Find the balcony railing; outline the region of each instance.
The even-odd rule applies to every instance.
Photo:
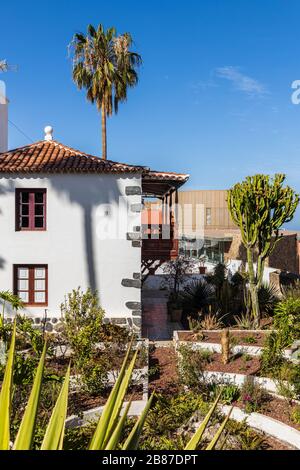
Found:
[[[146,225],[142,225],[142,260],[162,260],[166,261],[174,259],[178,256],[178,239],[174,237],[176,231],[174,225],[158,224],[150,224]]]

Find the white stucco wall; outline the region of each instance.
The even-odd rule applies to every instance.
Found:
[[[141,249],[132,246],[132,242],[126,239],[127,231],[132,232],[134,226],[140,226],[140,213],[130,212],[129,228],[126,223],[126,205],[141,203],[141,195],[125,196],[125,186],[141,186],[141,175],[85,174],[58,174],[43,176],[39,175],[15,177],[1,175],[0,183],[0,290],[13,290],[13,264],[48,264],[48,307],[31,307],[26,310],[31,316],[43,316],[47,308],[47,316],[60,316],[60,305],[66,293],[79,286],[85,289],[93,283],[99,293],[100,301],[108,317],[131,317],[131,312],[125,305],[126,301],[140,302],[140,288],[121,286],[122,278],[132,279],[134,273],[140,273],[141,265]],[[15,231],[15,188],[47,188],[47,231]],[[120,213],[124,223],[119,226],[119,234],[112,231],[120,222]],[[110,231],[110,235],[104,240],[101,232]]]

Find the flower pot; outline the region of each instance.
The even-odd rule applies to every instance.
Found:
[[[204,266],[200,266],[199,269],[199,273],[201,274],[205,274],[206,272],[206,267]]]
[[[171,321],[174,322],[179,322],[181,321],[182,313],[182,308],[173,308],[171,314]]]

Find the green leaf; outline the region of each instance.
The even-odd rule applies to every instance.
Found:
[[[105,438],[104,445],[105,446],[110,438],[117,424],[123,404],[131,379],[138,351],[136,351],[125,374],[120,386],[113,411],[111,416],[110,425],[108,426]]]
[[[112,416],[115,415],[115,411],[120,387],[124,377],[127,364],[132,345],[132,340],[129,346],[125,357],[118,377],[114,386],[104,407],[102,413],[100,417],[95,431],[89,446],[89,450],[99,450],[103,449],[103,444],[110,426]]]
[[[12,388],[13,378],[14,358],[15,350],[16,328],[16,321],[14,324],[10,347],[3,381],[1,390],[0,395],[0,414],[1,418],[0,425],[0,450],[8,450],[10,442],[10,414],[11,406]]]
[[[65,426],[65,422],[67,414],[68,396],[68,392],[70,376],[70,364],[65,377],[64,383],[62,387],[54,408],[49,422],[46,431],[44,438],[42,443],[41,450],[62,450]]]
[[[131,404],[131,400],[130,400],[127,405],[124,411],[123,415],[119,421],[112,434],[107,445],[106,445],[104,450],[115,450],[117,447],[120,441],[122,435],[122,431],[126,421],[127,417]]]
[[[139,439],[146,419],[150,409],[153,400],[154,394],[155,393],[152,393],[141,415],[137,421],[136,422],[133,428],[125,442],[122,448],[122,450],[137,450],[138,446]]]
[[[201,439],[205,431],[209,421],[217,406],[221,396],[222,392],[223,391],[221,391],[218,396],[214,403],[209,411],[201,424],[198,429],[188,443],[185,448],[185,450],[196,450]]]
[[[36,373],[33,385],[29,399],[23,417],[13,448],[15,450],[27,450],[31,449],[32,442],[34,433],[37,415],[38,406],[39,402],[43,376],[44,365],[47,347],[45,342],[43,350]]]
[[[206,449],[207,450],[214,450],[215,447],[224,430],[227,423],[231,414],[233,408],[232,406],[228,414],[224,420],[222,424],[209,444]],[[224,441],[223,446],[225,442],[226,441]]]

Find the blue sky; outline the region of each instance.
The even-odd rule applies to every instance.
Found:
[[[85,31],[88,23],[114,25],[119,32],[130,31],[134,37],[136,50],[143,56],[139,85],[129,93],[128,102],[120,107],[119,114],[108,121],[108,154],[111,159],[150,166],[155,169],[191,173],[191,178],[185,189],[225,189],[249,174],[283,172],[287,174],[288,183],[300,192],[300,106],[291,103],[291,83],[300,78],[299,33],[300,2],[296,0],[229,0],[142,1],[50,0],[21,2],[12,0],[1,4],[0,56],[18,67],[18,71],[0,75],[5,80],[10,101],[10,120],[34,141],[43,138],[43,129],[46,124],[54,125],[54,138],[70,146],[99,155],[101,147],[100,120],[96,110],[75,87],[71,78],[71,64],[66,48],[75,32]],[[9,147],[25,145],[30,141],[10,124]],[[290,227],[300,229],[299,212]]]

